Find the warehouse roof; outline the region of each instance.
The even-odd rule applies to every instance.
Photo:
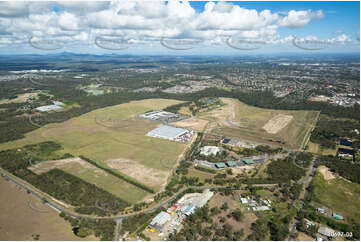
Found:
[[[216,162],[216,167],[219,168],[225,168],[226,167],[225,163],[219,162],[217,164]]]
[[[341,138],[339,144],[340,142],[340,145],[348,146],[352,146],[352,142],[351,141],[347,139]]]
[[[188,132],[188,130],[171,126],[165,125],[163,125],[159,127],[155,129],[154,129],[147,133],[147,136],[160,137],[164,138],[171,139],[175,138],[187,132]]]
[[[227,163],[226,161],[227,166],[231,167],[235,167],[238,165],[236,163],[232,161],[228,161]]]
[[[253,159],[249,158],[242,158],[242,161],[246,164],[254,164],[254,163]]]
[[[348,154],[353,155],[354,153],[354,151],[350,149],[340,148],[338,149],[338,153],[344,154]]]
[[[161,212],[155,217],[153,219],[150,224],[153,225],[162,225],[166,223],[166,222],[170,220],[171,217],[170,216],[168,213],[161,211],[163,212]]]

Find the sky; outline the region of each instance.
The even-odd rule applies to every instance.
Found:
[[[359,37],[360,25],[360,2],[294,2],[284,1],[280,2],[210,1],[152,1],[120,0],[118,1],[74,1],[24,2],[18,1],[0,2],[0,54],[48,54],[64,52],[99,54],[173,55],[231,55],[275,53],[359,53],[360,47]]]

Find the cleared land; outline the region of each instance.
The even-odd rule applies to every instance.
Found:
[[[23,103],[27,101],[32,98],[36,99],[38,95],[38,93],[26,93],[22,94],[18,94],[16,98],[12,99],[6,99],[0,100],[0,104],[13,103]]]
[[[71,158],[67,159],[57,160],[51,161],[47,161],[39,163],[28,168],[38,174],[46,172],[52,169],[57,168],[65,171],[99,187],[117,196],[130,203],[135,203],[141,200],[149,194],[145,191],[114,176],[110,174],[79,158]]]
[[[210,127],[212,132],[231,137],[240,138],[261,143],[272,145],[278,145],[282,143],[289,148],[298,149],[304,145],[305,141],[318,118],[319,112],[315,111],[304,111],[282,110],[265,109],[247,105],[235,99],[225,98],[221,98],[222,102],[226,104],[226,105],[207,112],[201,113],[198,114],[198,118],[211,121]],[[263,128],[269,126],[273,126],[269,133]],[[269,122],[269,125],[265,125]]]
[[[278,114],[269,120],[263,127],[264,131],[265,129],[267,133],[274,134],[278,133],[281,130],[289,124],[289,123],[293,118],[293,116],[289,115]]]
[[[20,241],[29,241],[34,240],[33,236],[40,235],[39,240],[71,241],[100,240],[92,235],[83,239],[74,235],[71,229],[71,224],[60,218],[57,212],[45,205],[38,199],[22,190],[11,183],[0,177],[0,189],[1,193],[0,200],[1,207],[0,214],[0,241],[7,241],[15,240]]]
[[[337,152],[337,149],[325,149],[321,147],[320,146],[320,145],[316,143],[312,143],[310,140],[307,145],[308,146],[307,151],[313,153],[323,155],[331,155],[335,156]]]
[[[180,101],[164,99],[147,99],[99,109],[61,123],[50,124],[26,134],[25,138],[6,143],[0,144],[0,150],[15,148],[30,144],[39,143],[45,141],[53,141],[60,144],[64,148],[63,152],[78,156],[82,155],[97,162],[103,166],[107,166],[105,161],[121,159],[132,161],[137,169],[146,168],[145,172],[127,174],[137,180],[143,180],[150,169],[169,172],[185,149],[187,144],[156,138],[146,136],[144,135],[159,125],[158,123],[148,120],[137,118],[138,115],[152,110],[162,109],[168,106],[180,103]],[[73,165],[67,172],[81,176],[91,176],[84,174],[79,170],[77,165]],[[129,198],[136,189],[132,189],[130,193],[124,192],[126,197],[122,196],[121,199],[134,201],[138,199]],[[159,178],[157,177],[152,187],[156,189],[160,189],[159,182]],[[122,184],[118,190],[128,191],[130,186]],[[142,194],[136,194],[136,198],[142,197]],[[108,186],[106,181],[103,186]],[[153,177],[149,177],[149,183]],[[167,178],[163,178],[165,183]],[[142,174],[141,178],[138,174]]]
[[[137,179],[140,182],[144,184],[149,186],[158,188],[165,185],[168,172],[147,167],[131,160],[123,159],[115,159],[111,160],[107,160],[103,162],[109,167],[120,172]]]
[[[345,218],[347,220],[351,218],[355,220],[355,221],[359,221],[360,217],[360,185],[355,183],[350,182],[338,177],[327,181],[321,173],[317,172],[315,177],[312,182],[314,196],[313,201],[317,203],[323,204],[331,209],[335,212],[341,213]]]
[[[300,232],[298,232],[298,237],[297,235],[296,241],[314,241],[315,239],[311,237],[304,233]]]
[[[193,117],[180,121],[172,123],[172,125],[179,126],[177,127],[189,128],[193,129],[197,131],[203,131],[206,126],[208,122],[207,120],[203,120],[195,117]]]
[[[319,166],[317,170],[321,173],[326,181],[332,180],[332,179],[336,178],[334,174],[329,170],[330,169],[324,166]]]

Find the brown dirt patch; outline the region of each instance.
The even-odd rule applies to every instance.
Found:
[[[318,166],[318,171],[322,174],[325,180],[328,181],[333,179],[336,178],[334,174],[325,166],[320,166],[319,168]]]
[[[132,177],[138,181],[152,187],[157,187],[165,185],[167,178],[168,172],[154,169],[145,166],[137,162],[132,160],[125,159],[119,158],[121,159],[115,159],[107,160],[103,162],[108,166],[125,174],[128,176]]]
[[[270,119],[263,127],[263,128],[267,133],[274,134],[278,133],[281,130],[289,124],[293,118],[293,116],[291,115],[278,114]]]
[[[184,128],[190,128],[199,131],[203,131],[206,126],[208,122],[209,121],[205,120],[199,119],[195,117],[192,117],[190,118],[176,122],[172,123],[173,125]]]
[[[34,241],[32,235],[40,235],[39,240],[54,241],[71,241],[100,240],[93,236],[82,239],[74,235],[72,232],[70,223],[60,218],[57,212],[47,206],[42,204],[40,200],[33,196],[28,194],[10,182],[5,181],[3,178],[0,178],[0,190],[2,195],[0,197],[0,241]],[[29,201],[31,201],[32,209],[29,205]],[[35,211],[39,210],[44,212]]]
[[[298,232],[298,237],[297,235],[296,241],[314,241],[315,239],[311,237],[304,233],[300,232]]]
[[[96,167],[83,160],[79,158],[70,158],[66,159],[57,160],[49,161],[44,161],[34,165],[30,167],[28,167],[28,169],[33,171],[34,173],[39,174],[43,173],[55,168],[59,168],[60,169],[66,167],[70,165],[75,164],[79,165],[86,169],[96,168]],[[105,171],[99,170],[99,172],[101,172],[105,175],[107,175]]]
[[[210,115],[212,118],[216,119],[216,122],[222,125],[227,126],[237,125],[239,123],[233,120],[237,119],[236,118],[236,112],[235,114],[236,107],[233,99],[221,98],[221,101],[228,105],[226,105],[206,113],[205,112],[206,116]],[[230,123],[231,121],[231,125]]]

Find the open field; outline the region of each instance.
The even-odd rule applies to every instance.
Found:
[[[162,109],[170,105],[176,104],[181,102],[175,100],[161,99],[147,99],[99,109],[61,123],[56,123],[50,124],[26,134],[25,138],[10,142],[0,144],[0,150],[15,148],[30,144],[39,143],[45,141],[53,141],[60,144],[64,148],[62,152],[78,156],[82,155],[97,162],[103,166],[108,166],[107,163],[112,160],[127,160],[135,163],[130,168],[135,167],[139,170],[125,175],[132,176],[135,180],[145,180],[145,175],[149,173],[149,170],[158,170],[162,172],[169,172],[185,149],[187,144],[146,136],[144,135],[159,125],[158,123],[148,120],[136,118],[140,114],[152,110]],[[81,174],[76,165],[74,165],[66,171],[90,179],[90,174]],[[153,188],[159,189],[161,184],[166,183],[167,175],[162,182],[156,176],[154,180]],[[124,189],[126,197],[133,195],[126,192],[129,186],[121,185],[118,190]],[[152,183],[152,176],[147,178],[147,183]],[[136,199],[121,197],[125,200],[131,200],[135,201]],[[140,169],[144,168],[144,174]]]
[[[263,127],[263,128],[267,133],[274,134],[278,133],[281,130],[288,125],[293,118],[293,116],[289,115],[278,114],[270,119]]]
[[[146,197],[149,193],[125,181],[113,176],[89,163],[79,158],[70,158],[66,159],[42,162],[28,168],[38,174],[46,172],[52,169],[57,168],[76,176],[105,190],[121,198],[127,202],[131,203],[135,203],[141,200]]]
[[[347,220],[351,218],[355,220],[355,221],[359,221],[360,217],[360,185],[355,183],[350,182],[338,177],[330,179],[329,175],[327,181],[320,172],[317,172],[315,177],[312,182],[312,186],[314,187],[314,192],[313,201],[317,203],[323,204],[331,209],[335,212],[341,213],[345,218]]]
[[[179,126],[177,127],[189,128],[193,129],[197,131],[201,131],[202,132],[205,128],[208,122],[209,121],[201,119],[194,117],[192,117],[187,119],[172,123],[172,125]]]
[[[151,187],[159,188],[167,184],[166,183],[168,172],[161,170],[150,168],[138,163],[131,160],[121,159],[114,159],[110,160],[103,161],[109,167],[120,172],[136,179],[140,182]]]
[[[13,99],[6,99],[0,100],[0,104],[15,103],[22,103],[27,102],[30,98],[36,99],[38,95],[39,94],[35,92],[33,93],[26,93],[17,95],[17,97]]]
[[[302,232],[298,232],[300,231],[296,232],[298,233],[298,235],[296,239],[296,241],[314,241],[315,239]]]
[[[337,149],[325,149],[321,148],[319,144],[316,143],[312,143],[310,140],[307,145],[308,145],[308,147],[306,151],[309,152],[322,155],[331,155],[335,156],[337,152]]]
[[[34,240],[35,239],[31,236],[40,235],[39,240],[71,241],[100,240],[92,235],[82,239],[74,235],[71,229],[71,225],[60,217],[56,211],[43,204],[40,200],[33,196],[28,194],[16,186],[12,183],[8,182],[2,178],[0,178],[0,189],[1,193],[0,200],[1,207],[0,212],[0,240],[5,241],[17,240],[18,241]]]
[[[186,176],[187,178],[194,177],[198,177],[201,182],[204,182],[206,178],[207,179],[211,179],[217,174],[212,174],[207,172],[198,170],[194,168],[189,168],[189,171]]]
[[[212,127],[212,132],[224,135],[225,136],[236,137],[271,145],[278,145],[282,143],[289,148],[298,149],[302,146],[309,134],[312,127],[318,119],[319,112],[315,111],[301,111],[264,109],[247,105],[235,99],[225,98],[221,98],[222,102],[228,105],[210,111],[198,114],[198,118],[208,120],[212,122],[211,129]]]

